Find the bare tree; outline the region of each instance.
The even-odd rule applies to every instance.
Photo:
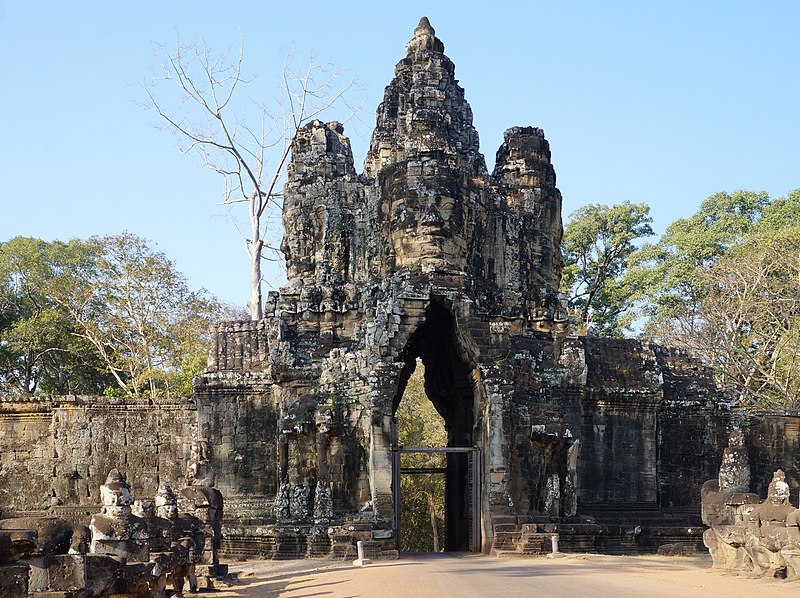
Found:
[[[226,308],[203,291],[192,291],[182,275],[167,256],[151,247],[147,241],[129,233],[114,236],[94,237],[85,242],[87,257],[78,262],[54,263],[59,268],[71,267],[64,276],[52,277],[41,284],[41,292],[67,315],[73,324],[70,334],[84,340],[93,347],[99,359],[123,393],[138,396],[157,396],[164,393],[168,396],[180,386],[180,393],[191,392],[190,376],[203,366],[208,348],[208,327]],[[188,362],[196,356],[195,363]]]
[[[721,259],[708,273],[705,281],[706,293],[700,304],[700,321],[677,322],[684,325],[676,332],[685,347],[705,357],[714,368],[720,386],[739,395],[745,407],[764,408],[800,408],[800,229],[793,228],[767,238],[756,239]]]
[[[242,96],[241,87],[253,81],[242,73],[244,55],[241,43],[237,57],[231,57],[230,52],[214,55],[204,43],[182,44],[178,38],[174,51],[164,45],[156,45],[156,51],[163,59],[163,68],[148,89],[149,105],[176,138],[181,152],[198,154],[206,167],[219,174],[224,182],[222,204],[229,207],[246,206],[248,226],[242,227],[233,219],[242,238],[251,268],[249,308],[251,318],[257,320],[263,316],[262,285],[262,258],[282,262],[282,255],[279,250],[283,176],[295,134],[305,125],[341,104],[348,120],[358,108],[346,101],[357,80],[344,77],[342,72],[330,63],[317,62],[313,56],[305,57],[291,50],[287,55],[278,85],[279,95],[273,102],[255,102]],[[166,82],[172,83],[179,96],[179,105],[174,107],[155,93],[155,85]],[[255,126],[248,124],[247,114],[257,114],[250,122],[258,122]]]

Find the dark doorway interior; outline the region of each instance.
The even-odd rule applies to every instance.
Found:
[[[474,393],[471,381],[471,369],[461,354],[456,337],[455,321],[444,300],[433,299],[426,313],[426,320],[410,338],[403,355],[405,366],[401,372],[400,383],[393,405],[393,415],[397,411],[410,377],[416,367],[416,359],[420,359],[425,367],[424,382],[425,393],[444,422],[446,433],[446,447],[455,448],[473,447],[474,405]],[[471,535],[473,524],[473,489],[470,482],[469,452],[447,452],[443,463],[445,482],[445,514],[444,551],[467,551],[474,547],[475,542]],[[400,467],[399,456],[395,463]]]

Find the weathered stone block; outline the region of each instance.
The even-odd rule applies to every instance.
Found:
[[[86,585],[86,569],[84,556],[76,555],[51,555],[47,556],[27,559],[26,562],[30,565],[29,592],[53,592],[76,591],[84,589]]]
[[[6,564],[0,566],[0,596],[7,598],[28,598],[28,566],[24,564]]]

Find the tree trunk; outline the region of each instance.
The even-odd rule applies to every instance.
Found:
[[[429,507],[430,521],[432,529],[433,545],[433,552],[439,552],[439,541],[437,524],[436,519],[435,507],[432,493],[426,493],[427,498]]]
[[[25,393],[32,394],[35,390],[35,384],[33,384],[34,372],[34,359],[33,351],[29,349],[27,355],[25,366],[25,374],[23,382],[23,389]]]
[[[263,316],[263,311],[261,287],[261,280],[262,276],[261,269],[261,254],[263,247],[263,241],[260,237],[260,232],[257,224],[252,227],[252,233],[253,243],[250,251],[251,267],[251,292],[248,304],[252,320],[260,320]]]

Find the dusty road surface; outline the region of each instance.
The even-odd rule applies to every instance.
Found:
[[[427,598],[470,597],[491,598],[579,596],[583,598],[617,598],[621,597],[744,598],[800,596],[800,583],[732,576],[709,570],[710,560],[706,557],[628,557],[597,555],[575,555],[559,559],[498,559],[484,555],[452,554],[403,555],[398,561],[379,562],[363,567],[323,561],[253,561],[232,566],[231,571],[240,573],[238,583],[226,590],[205,594],[208,598],[315,597],[342,598],[346,597],[385,598],[398,597]]]

